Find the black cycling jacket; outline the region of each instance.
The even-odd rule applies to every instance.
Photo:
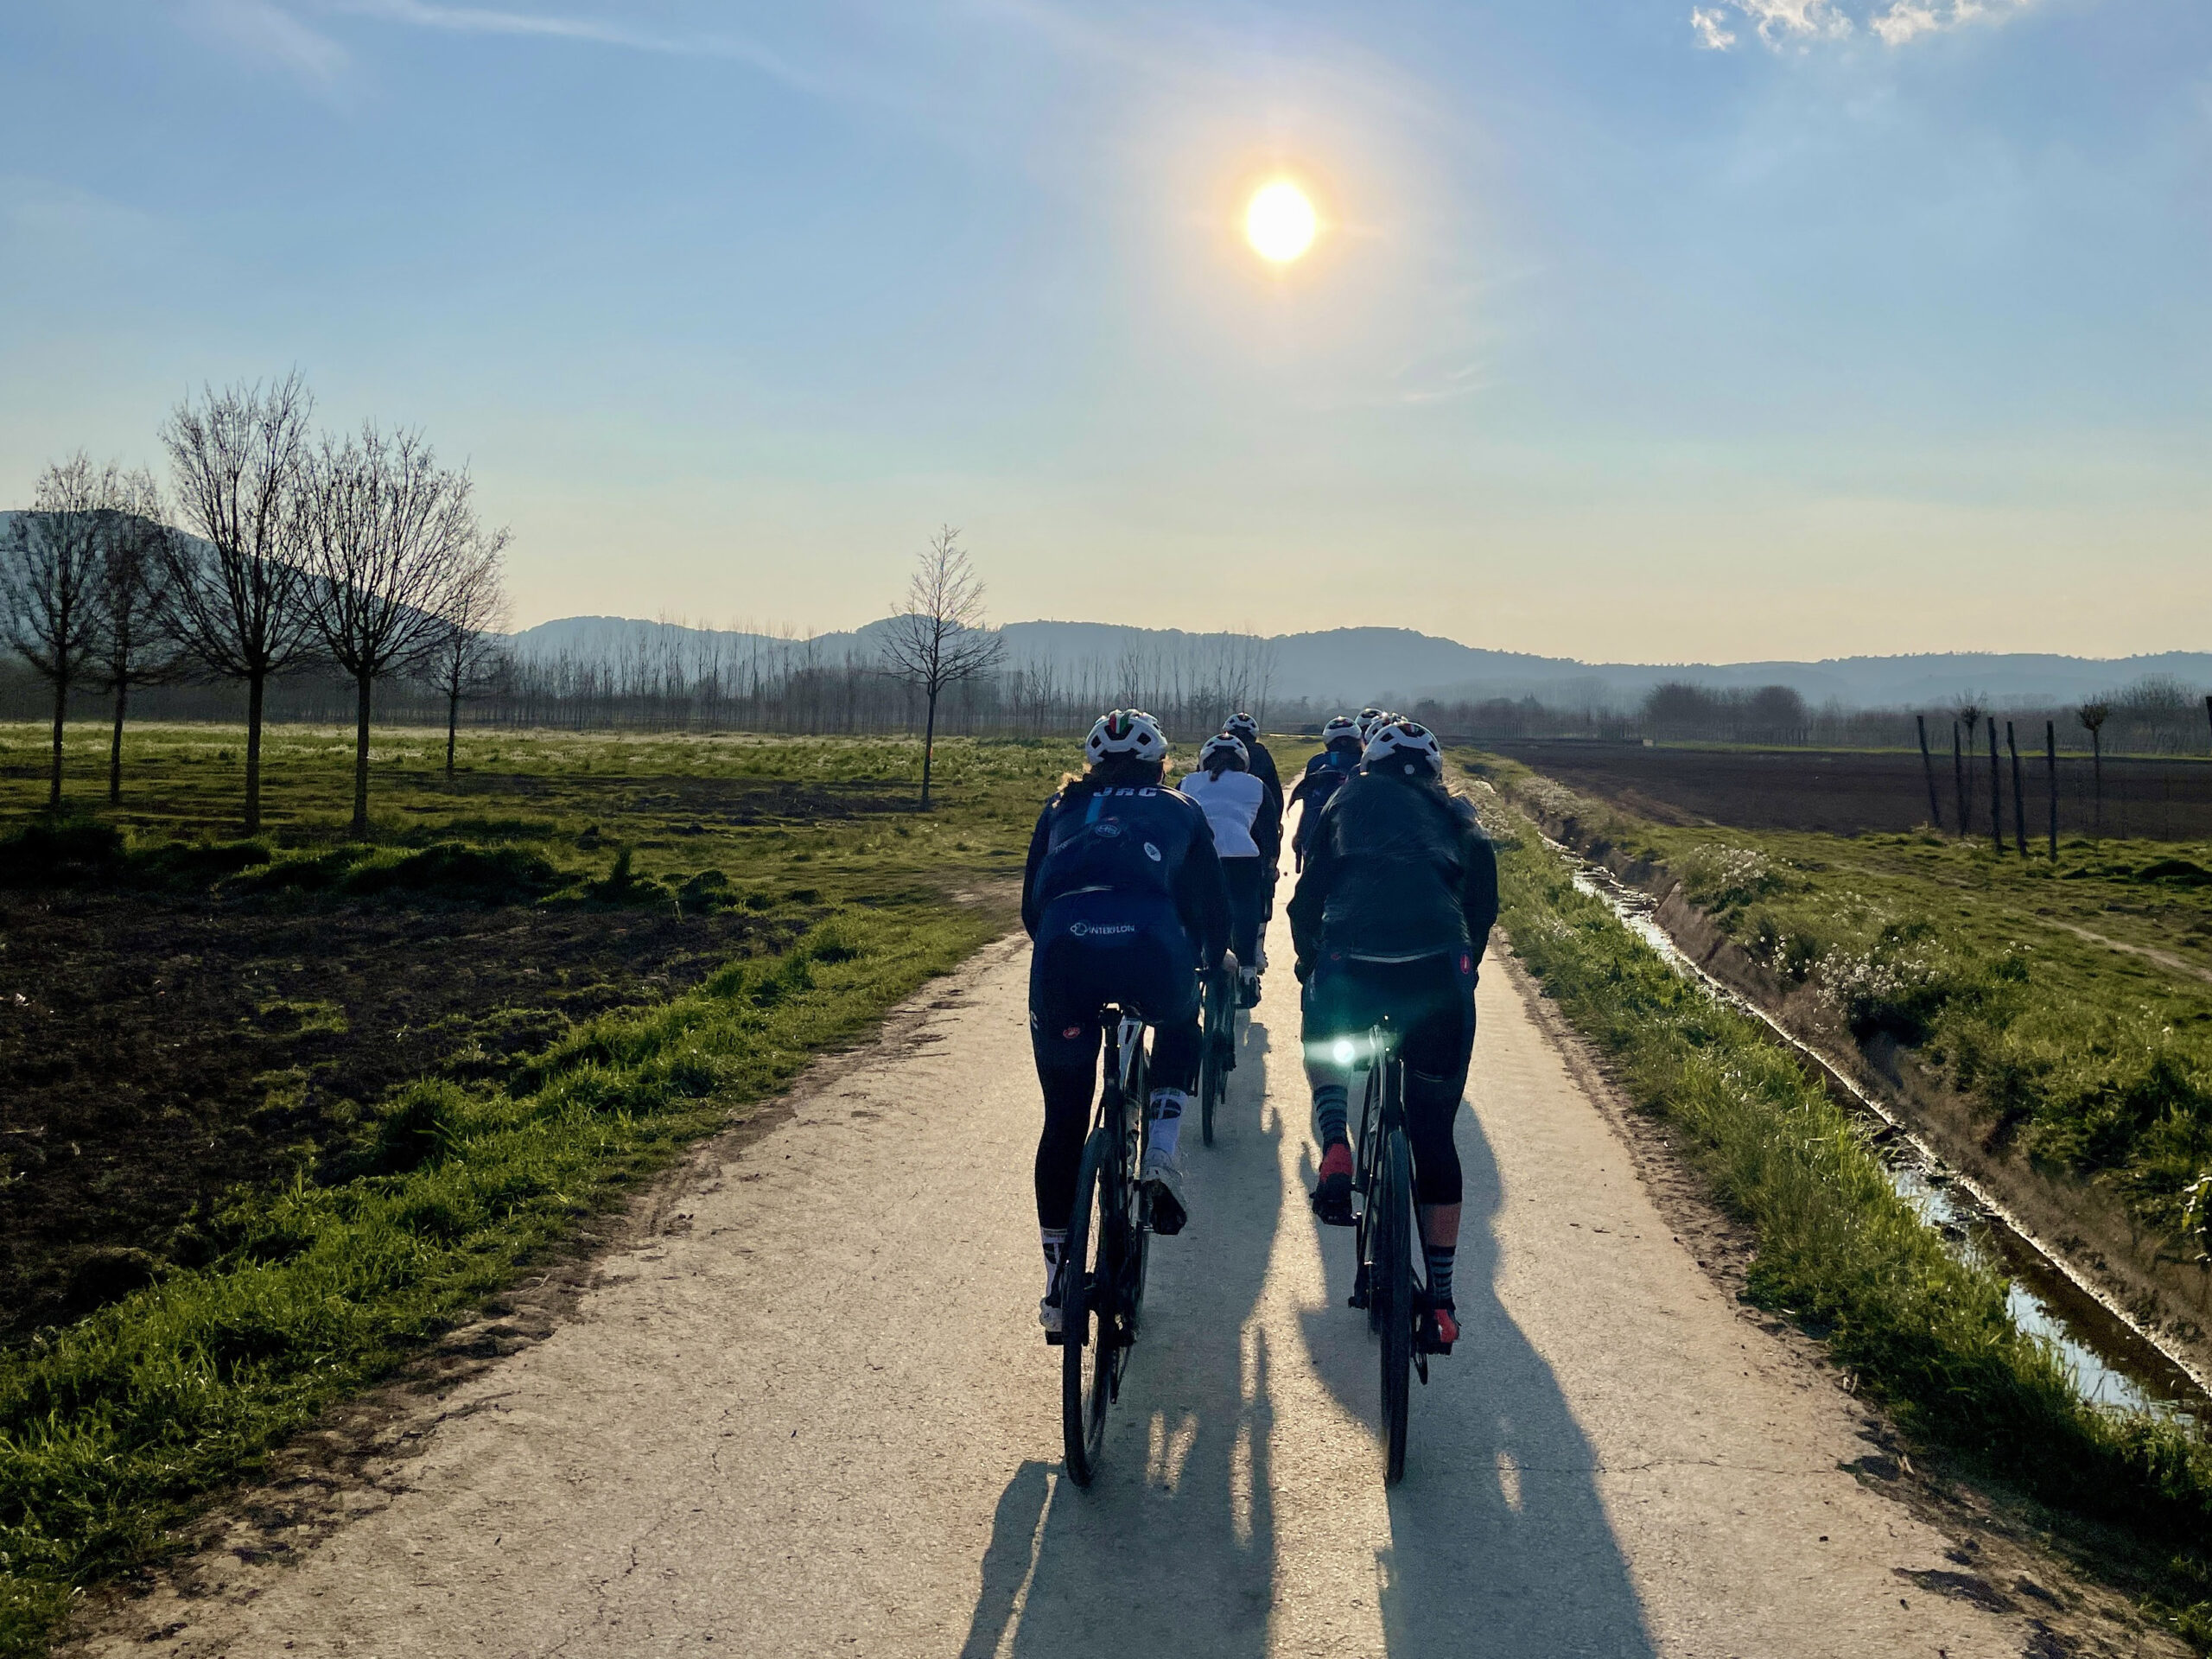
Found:
[[[1277,765],[1270,751],[1255,738],[1244,741],[1248,752],[1248,770],[1262,779],[1271,797],[1276,822],[1279,827],[1285,808],[1285,798]]]
[[[1375,959],[1402,959],[1470,948],[1478,964],[1499,910],[1495,851],[1476,823],[1471,804],[1448,793],[1439,781],[1363,772],[1346,780],[1324,804],[1306,842],[1306,864],[1288,910],[1298,959],[1308,964],[1325,952]]]
[[[1228,945],[1230,912],[1226,888],[1210,824],[1201,807],[1167,785],[1109,785],[1086,779],[1066,785],[1043,809],[1033,831],[1025,869],[1021,912],[1025,929],[1035,938],[1047,908],[1057,899],[1086,893],[1111,894],[1141,906],[1166,899],[1207,967],[1217,962]]]
[[[1301,870],[1312,837],[1317,829],[1320,809],[1345,779],[1356,772],[1361,761],[1356,750],[1326,749],[1309,758],[1304,773],[1290,796],[1293,804],[1302,803],[1305,810],[1293,839],[1297,864]]]

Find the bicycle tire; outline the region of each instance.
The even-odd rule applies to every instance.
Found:
[[[1221,1010],[1217,975],[1208,976],[1204,1006],[1205,1013],[1200,1083],[1201,1130],[1203,1144],[1210,1147],[1215,1144],[1216,1107],[1225,1091],[1225,1072],[1220,1024]]]
[[[1410,1151],[1403,1129],[1394,1127],[1387,1138],[1382,1160],[1382,1189],[1378,1232],[1378,1275],[1382,1290],[1370,1300],[1382,1305],[1379,1354],[1386,1484],[1395,1485],[1402,1479],[1405,1464],[1415,1308],[1413,1285],[1411,1225],[1412,1217]]]
[[[1139,1041],[1130,1070],[1132,1077],[1124,1091],[1125,1110],[1134,1115],[1138,1128],[1130,1142],[1131,1155],[1119,1187],[1123,1198],[1122,1224],[1127,1249],[1122,1283],[1127,1344],[1134,1345],[1141,1321],[1147,1269],[1151,1230],[1140,1176],[1149,1129],[1149,1060],[1142,1040]],[[1113,1373],[1116,1391],[1127,1354]]]
[[[1355,1305],[1364,1308],[1370,1336],[1382,1331],[1382,1299],[1376,1294],[1376,1229],[1379,1182],[1378,1160],[1381,1145],[1379,1094],[1382,1070],[1379,1064],[1371,1070],[1363,1091],[1353,1190],[1360,1198],[1354,1246],[1357,1278]]]
[[[1118,1378],[1121,1350],[1116,1306],[1122,1268],[1116,1213],[1118,1204],[1116,1154],[1110,1132],[1102,1126],[1087,1139],[1079,1168],[1077,1190],[1065,1248],[1063,1294],[1063,1428],[1067,1473],[1078,1486],[1088,1486],[1095,1475],[1103,1447],[1106,1419]]]

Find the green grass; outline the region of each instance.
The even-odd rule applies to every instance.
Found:
[[[40,1654],[79,1589],[158,1554],[209,1491],[252,1473],[270,1448],[471,1313],[679,1150],[787,1084],[811,1054],[861,1036],[890,1006],[1000,931],[1035,810],[1075,754],[1072,746],[948,741],[938,749],[938,810],[910,810],[919,745],[896,741],[471,734],[459,779],[446,781],[436,734],[379,734],[371,843],[347,842],[348,734],[272,728],[264,744],[268,798],[263,836],[238,838],[241,735],[215,728],[143,728],[130,737],[124,804],[56,823],[42,817],[36,729],[0,727],[0,863],[11,884],[160,890],[165,902],[335,906],[459,904],[656,905],[758,911],[804,930],[789,950],[732,964],[659,1006],[608,1014],[576,1027],[543,1010],[508,1009],[518,1045],[482,1065],[454,1064],[378,1103],[348,1148],[274,1191],[238,1191],[194,1225],[202,1247],[194,1263],[0,1357],[0,1656]],[[326,1030],[343,1015],[325,1004],[275,1001],[264,1016]],[[96,744],[72,739],[72,769],[95,779]]]
[[[2200,1255],[2211,1243],[2212,1205],[2193,1201],[2212,1173],[2212,846],[2063,841],[2058,861],[1995,853],[1987,842],[1923,835],[1835,836],[1661,826],[1575,795],[1508,763],[1484,760],[1481,768],[1510,791],[1558,817],[1576,817],[1591,844],[1662,862],[1725,933],[1786,980],[1814,984],[1863,1039],[1884,1033],[1910,1047],[1986,1112],[1993,1134],[2017,1142],[2035,1163],[2110,1185],[2139,1222]]]
[[[2173,1625],[2202,1646],[2212,1640],[2212,1444],[2174,1425],[2108,1413],[2080,1402],[2054,1354],[2012,1324],[1997,1275],[1958,1256],[1897,1197],[1865,1136],[1764,1028],[1669,968],[1599,902],[1573,888],[1570,868],[1531,833],[1528,822],[1492,796],[1487,805],[1499,843],[1503,922],[1516,952],[1573,1023],[1610,1058],[1630,1097],[1671,1124],[1721,1200],[1749,1224],[1757,1244],[1749,1290],[1758,1302],[1801,1320],[1912,1432],[2015,1484],[2047,1505],[2132,1530],[2160,1558],[2148,1590]]]

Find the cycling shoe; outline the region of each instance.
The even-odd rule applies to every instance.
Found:
[[[1311,1199],[1315,1216],[1325,1225],[1347,1226],[1354,1224],[1351,1202],[1352,1161],[1348,1144],[1339,1141],[1331,1146],[1325,1153],[1320,1165],[1319,1182]]]

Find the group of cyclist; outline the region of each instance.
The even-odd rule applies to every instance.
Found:
[[[1233,960],[1243,1007],[1257,1004],[1287,807],[1280,776],[1252,715],[1239,712],[1199,748],[1198,770],[1168,785],[1169,745],[1158,722],[1142,711],[1118,709],[1099,718],[1087,739],[1085,771],[1069,775],[1040,814],[1029,847],[1021,909],[1033,949],[1028,1013],[1045,1109],[1034,1181],[1047,1284],[1039,1316],[1049,1336],[1060,1332],[1063,1251],[1096,1081],[1103,1005],[1140,1008],[1154,1032],[1142,1180],[1155,1234],[1178,1234],[1189,1218],[1179,1154],[1181,1122],[1201,1062],[1200,975]],[[1301,809],[1292,846],[1299,880],[1287,909],[1304,1008],[1302,1033],[1320,1164],[1312,1205],[1323,1224],[1352,1224],[1349,1102],[1354,1065],[1342,1042],[1389,1015],[1400,1038],[1427,1292],[1420,1340],[1429,1352],[1448,1353],[1459,1333],[1451,1275],[1460,1218],[1461,1173],[1452,1131],[1472,1052],[1475,977],[1498,907],[1496,858],[1467,802],[1445,788],[1438,740],[1415,721],[1374,708],[1332,719],[1288,801]]]

